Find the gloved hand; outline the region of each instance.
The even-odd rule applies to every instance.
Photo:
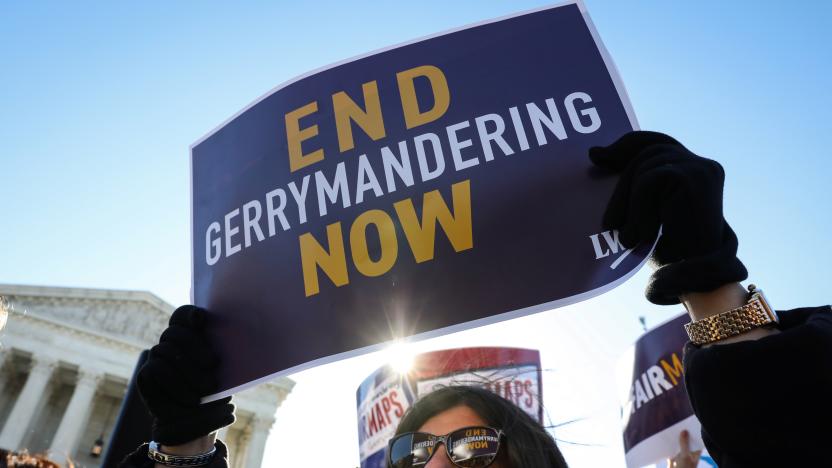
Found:
[[[154,417],[152,436],[156,442],[166,445],[179,445],[199,438],[235,422],[234,405],[230,403],[231,397],[200,405],[200,398],[213,392],[217,385],[215,374],[218,358],[211,348],[203,331],[206,315],[205,310],[191,305],[176,308],[170,319],[168,328],[162,333],[159,343],[151,349],[148,360],[140,370],[137,379],[138,388],[147,407]]]
[[[673,138],[657,132],[636,131],[627,134],[609,146],[591,148],[589,154],[593,164],[622,174],[606,210],[603,221],[605,229],[619,229],[619,241],[628,249],[642,242],[654,242],[661,226],[662,234],[651,260],[655,269],[647,286],[646,297],[652,303],[664,305],[677,304],[681,295],[690,292],[706,292],[728,283],[741,281],[747,278],[747,271],[736,255],[738,244],[737,237],[723,217],[723,191],[724,173],[720,163],[695,155]]]

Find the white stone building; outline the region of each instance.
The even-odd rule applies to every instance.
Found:
[[[63,462],[68,456],[80,467],[98,467],[101,460],[88,455],[98,437],[108,440],[120,407],[120,403],[140,352],[154,346],[174,308],[149,292],[7,285],[0,285],[0,296],[5,297],[11,309],[6,326],[0,333],[0,448],[12,450],[28,449],[32,453],[48,453],[53,460]],[[229,447],[232,468],[251,468],[260,467],[267,437],[274,421],[274,413],[295,384],[285,377],[235,395],[237,422],[221,434]]]

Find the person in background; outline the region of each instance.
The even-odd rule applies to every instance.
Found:
[[[620,242],[627,248],[646,242],[652,243],[662,230],[650,263],[655,269],[646,288],[646,299],[660,305],[684,304],[693,322],[687,326],[691,340],[686,346],[684,362],[687,391],[709,452],[721,468],[798,466],[825,461],[832,417],[832,311],[829,306],[774,312],[756,288],[746,291],[740,284],[749,274],[737,256],[738,238],[723,217],[723,169],[717,162],[695,155],[670,136],[653,132],[630,132],[608,147],[591,148],[589,158],[601,169],[621,174],[604,216],[605,229],[618,229]],[[200,397],[213,392],[216,360],[200,331],[206,318],[203,310],[187,305],[173,313],[170,324],[139,374],[139,388],[156,421],[152,435],[157,444],[144,445],[122,463],[123,468],[150,468],[148,454],[170,462],[185,460],[193,466],[227,467],[226,450],[214,432],[233,421],[233,405],[226,399],[200,406]],[[481,414],[455,414],[442,410],[443,425],[433,430],[426,420],[412,426],[444,436],[473,422],[470,417],[477,416],[485,424],[501,425]],[[494,427],[505,447],[510,447],[510,427]],[[762,229],[778,221],[765,219],[765,207],[748,206],[760,213]],[[520,468],[498,454],[493,461],[501,468]],[[545,443],[520,449],[543,451],[557,459]],[[435,463],[449,461],[453,451],[445,448],[443,454]],[[422,441],[438,449],[447,439]],[[460,418],[457,424],[447,424],[450,413]],[[760,191],[774,186],[760,183]],[[156,468],[176,465],[157,463]]]
[[[692,451],[690,447],[690,433],[686,430],[682,430],[679,435],[679,441],[680,451],[674,457],[667,460],[667,468],[696,468],[702,455],[702,450]]]
[[[475,467],[508,468],[528,467],[551,468],[563,468],[567,466],[551,435],[537,422],[514,404],[488,390],[475,387],[459,386],[441,388],[421,398],[405,413],[388,445],[388,465],[393,468],[422,467],[426,468]]]

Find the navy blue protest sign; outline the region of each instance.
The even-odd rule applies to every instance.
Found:
[[[621,398],[624,448],[627,467],[639,467],[653,464],[673,456],[679,451],[679,435],[683,429],[690,433],[691,449],[698,450],[703,448],[700,432],[700,425],[694,414],[685,388],[682,358],[684,346],[689,339],[683,325],[690,321],[688,314],[682,314],[650,330],[640,337],[622,360]]]
[[[466,27],[359,57],[301,76],[271,91],[191,146],[192,176],[193,300],[210,311],[210,332],[223,357],[220,397],[262,380],[378,348],[382,343],[404,336],[422,338],[524,315],[582,300],[616,286],[642,264],[650,245],[630,252],[619,244],[617,234],[601,228],[602,213],[617,179],[593,169],[586,152],[591,146],[608,144],[637,126],[627,98],[611,63],[580,3],[569,3]]]

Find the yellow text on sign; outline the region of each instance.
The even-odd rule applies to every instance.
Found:
[[[396,73],[396,77],[405,124],[408,130],[437,120],[448,110],[450,102],[450,93],[446,77],[440,68],[432,65],[423,65]],[[342,153],[355,147],[353,135],[353,123],[374,141],[385,138],[386,132],[377,82],[373,80],[362,84],[363,107],[357,103],[344,91],[335,92],[331,97],[339,150]],[[304,142],[317,136],[320,130],[317,124],[301,127],[301,119],[318,113],[318,104],[315,100],[284,114],[290,173],[325,159],[323,147],[305,153],[303,147]],[[421,110],[416,93],[415,81],[420,78],[427,79],[433,96],[433,104],[429,109]]]
[[[666,374],[671,380],[674,386],[678,384],[682,377],[684,372],[683,369],[683,365],[676,353],[673,353],[671,359],[672,364],[667,362],[663,359],[660,360],[660,364]]]
[[[452,211],[448,206],[437,189],[423,195],[421,221],[410,198],[394,203],[394,209],[416,263],[425,262],[434,259],[436,230],[437,223],[444,232],[456,253],[473,248],[472,216],[471,212],[470,181],[466,180],[452,185]],[[399,242],[394,221],[388,213],[382,210],[369,210],[358,216],[353,222],[349,232],[349,240],[352,262],[358,272],[369,277],[381,276],[389,271],[398,260]],[[302,234],[299,238],[305,293],[307,297],[320,293],[319,270],[335,285],[340,287],[349,284],[348,264],[341,221],[327,225],[325,247],[310,233]],[[376,259],[371,258],[367,244],[367,230],[371,228],[377,231],[380,244],[380,256]]]

